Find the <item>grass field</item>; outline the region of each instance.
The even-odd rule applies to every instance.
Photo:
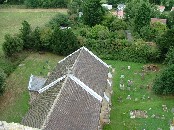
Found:
[[[0,55],[2,52],[2,45],[4,41],[4,35],[7,34],[13,34],[18,33],[20,28],[21,28],[21,23],[25,20],[29,22],[34,29],[37,26],[41,27],[42,26],[46,24],[53,16],[59,12],[66,13],[67,10],[65,9],[22,9],[12,8],[8,9],[0,8],[0,43]]]

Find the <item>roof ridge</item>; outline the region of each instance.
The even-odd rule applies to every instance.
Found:
[[[54,108],[56,104],[59,99],[61,93],[67,81],[68,77],[69,76],[66,76],[65,81],[64,81],[62,86],[59,92],[54,101],[52,106],[51,107],[51,108],[48,113],[48,115],[47,115],[45,120],[44,121],[42,127],[41,125],[41,129],[44,129],[46,126],[49,120],[49,117],[53,111]]]
[[[45,91],[56,84],[57,83],[61,81],[65,78],[66,78],[66,75],[63,75],[63,76],[52,82],[48,85],[47,85],[39,90],[38,92],[41,93]]]
[[[80,48],[67,56],[58,62],[59,63],[63,62],[65,60],[69,57],[71,56],[82,49],[82,47]]]
[[[110,67],[103,61],[93,53],[85,47],[83,45],[82,49],[86,50],[89,54],[90,52],[90,56],[91,55],[97,60],[101,63],[108,68]]]
[[[67,76],[69,77],[79,85],[86,91],[93,96],[93,97],[97,99],[101,102],[102,101],[102,97],[95,92],[95,91],[90,88],[76,77],[72,75]]]

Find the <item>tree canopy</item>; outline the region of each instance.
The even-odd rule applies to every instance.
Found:
[[[83,7],[83,17],[84,23],[90,26],[95,26],[96,24],[100,24],[103,19],[104,13],[105,13],[104,9],[101,5],[100,0],[86,0],[85,2],[84,0]]]

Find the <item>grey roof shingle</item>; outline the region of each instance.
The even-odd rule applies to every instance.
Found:
[[[100,102],[86,91],[79,85],[70,78],[68,77],[66,82],[62,90],[58,100],[55,105],[52,111],[44,128],[44,130],[57,130],[55,129],[62,130],[97,130],[99,122],[99,117],[101,105],[101,102]]]
[[[73,68],[72,73],[83,82],[92,89],[96,92],[101,96],[103,96],[103,94],[104,90],[107,85],[107,81],[108,73],[109,71],[107,67],[100,63],[101,62],[97,60],[85,50],[83,49],[80,54]]]
[[[63,83],[63,82],[63,81],[56,84],[46,91],[45,91],[39,95],[39,97],[33,102],[32,103],[28,112],[24,118],[23,118],[21,123],[24,125],[29,126],[35,128],[41,128],[42,124],[43,126],[44,121],[46,118],[48,114],[48,113],[50,110],[53,103],[61,88]]]

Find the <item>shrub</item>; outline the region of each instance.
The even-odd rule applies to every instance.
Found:
[[[52,28],[61,26],[65,27],[70,26],[70,22],[68,18],[68,15],[62,14],[63,13],[59,13],[56,15],[50,20],[49,25],[49,26],[53,27]]]
[[[170,65],[174,64],[174,47],[170,47],[170,48],[166,55],[165,62],[167,65]]]
[[[23,43],[21,39],[17,36],[15,36],[13,37],[8,34],[6,35],[5,36],[5,41],[3,45],[3,50],[6,56],[11,56],[21,51],[22,51],[23,47]]]
[[[166,16],[168,16],[167,21],[167,25],[170,29],[171,28],[174,26],[174,11],[172,11]]]
[[[69,54],[73,52],[79,48],[79,46],[76,36],[74,34],[71,30],[71,29],[60,30],[59,27],[56,27],[53,31],[51,38],[51,48],[53,52],[60,55],[64,55],[64,56]]]
[[[98,39],[100,37],[104,37],[104,36],[100,36],[103,35],[100,33],[104,32],[106,32],[104,33],[108,36],[105,36],[106,37],[110,36],[109,35],[109,31],[107,27],[100,25],[94,25],[96,26],[92,27],[88,36],[89,38]]]
[[[41,28],[40,31],[40,35],[41,45],[41,49],[44,50],[50,51],[51,48],[50,45],[52,33],[52,29],[48,27],[43,27],[45,28]]]
[[[127,26],[127,24],[121,19],[115,18],[117,19],[113,19],[115,20],[110,24],[110,28],[108,28],[112,31],[121,30],[126,30]]]
[[[31,34],[32,31],[30,25],[27,21],[23,21],[22,24],[22,28],[20,29],[21,33],[20,36],[21,34],[21,38],[23,41],[24,45],[24,49],[32,49],[33,47],[33,43],[30,41],[32,41]]]
[[[158,46],[161,52],[161,57],[163,58],[161,58],[163,61],[166,54],[171,46],[174,46],[174,28],[168,30],[163,34],[162,35],[162,36],[158,38],[157,43]]]
[[[5,83],[6,75],[2,69],[0,67],[0,95],[2,95],[4,91],[5,87]]]
[[[31,34],[31,41],[33,45],[33,49],[32,47],[33,50],[41,51],[42,50],[42,46],[40,38],[41,33],[40,35],[40,29],[41,28],[37,27],[35,29]]]
[[[174,94],[174,65],[172,65],[170,66],[163,71],[162,74],[158,76],[155,80],[153,87],[153,91],[157,94],[163,95],[167,95]]]

